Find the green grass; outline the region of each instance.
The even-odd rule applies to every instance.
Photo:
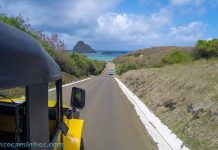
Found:
[[[162,64],[171,64],[180,63],[184,63],[191,62],[193,59],[193,55],[192,57],[191,53],[184,52],[180,51],[177,49],[173,49],[171,53],[168,55],[162,58],[160,62]]]

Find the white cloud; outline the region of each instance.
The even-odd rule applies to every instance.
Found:
[[[165,27],[171,23],[171,19],[170,15],[166,11],[162,10],[160,12],[153,14],[150,16],[145,16],[135,15],[123,13],[124,14],[114,13],[108,13],[99,17],[98,20],[98,26],[96,30],[97,37],[104,37],[104,41],[106,39],[110,40],[117,42],[117,41],[126,43],[128,45],[134,44],[137,45],[145,46],[145,45],[153,43],[160,38],[160,35],[158,31],[162,30]]]
[[[170,13],[163,9],[159,12],[155,13],[148,16],[138,15],[123,13],[115,13],[109,12],[101,15],[91,22],[95,26],[90,26],[85,28],[77,29],[74,34],[70,33],[63,33],[59,32],[58,34],[68,43],[68,46],[73,45],[79,40],[83,40],[88,43],[92,45],[97,45],[97,49],[104,49],[103,46],[107,45],[107,49],[120,49],[123,47],[128,47],[128,49],[134,49],[134,47],[139,48],[158,43],[156,42],[161,39],[161,30],[169,26],[172,22]],[[73,46],[69,47],[70,48]]]
[[[170,40],[171,40],[178,43],[191,43],[195,42],[199,39],[202,38],[206,31],[206,25],[201,22],[193,22],[189,23],[187,26],[183,26],[175,27],[171,28],[169,33],[168,35]]]
[[[121,0],[109,0],[105,1],[99,0],[61,0],[45,1],[41,0],[35,1],[19,0],[21,1],[7,0],[0,0],[0,4],[3,2],[2,10],[10,15],[16,15],[21,12],[24,16],[29,18],[32,25],[39,29],[44,29],[45,32],[50,33],[55,32],[63,38],[67,43],[69,49],[71,49],[78,40],[83,40],[97,49],[119,49],[123,48],[128,49],[133,49],[158,45],[170,45],[175,43],[181,45],[188,43],[194,43],[197,38],[202,36],[205,30],[205,25],[200,22],[193,22],[185,26],[180,26],[176,27],[173,16],[176,16],[177,8],[186,8],[186,5],[194,4],[197,6],[192,8],[196,8],[199,3],[205,0],[170,0],[170,4],[161,8],[157,12],[149,14],[150,15],[124,13],[114,12],[114,11]],[[146,2],[145,6],[149,4],[153,1],[139,0],[142,4]],[[188,12],[187,8],[182,10]]]
[[[132,15],[122,14],[112,13],[108,13],[108,14],[101,16],[98,19],[98,25],[97,32],[100,34],[104,34],[109,36],[112,38],[121,39],[123,40],[137,34],[141,34],[145,33],[149,31],[149,27],[145,22],[143,17],[136,16]]]
[[[158,13],[155,13],[150,16],[149,20],[151,20],[152,24],[152,26],[161,26],[168,25],[172,22],[172,18],[170,10],[165,9],[161,9]]]
[[[158,12],[152,14],[148,16],[144,16],[122,13],[124,14],[116,13],[108,13],[99,17],[97,21],[98,21],[98,25],[96,28],[95,37],[97,37],[96,41],[101,41],[105,43],[106,40],[106,45],[114,44],[118,44],[122,47],[123,46],[131,48],[135,46],[142,47],[146,47],[162,45],[192,45],[199,39],[203,37],[206,31],[206,25],[201,22],[191,22],[184,26],[178,26],[174,25],[173,20],[172,14],[171,10],[167,9],[162,9]]]
[[[111,10],[120,2],[117,0],[109,0],[105,1],[99,0],[66,0],[58,1],[60,0],[55,0],[51,2],[37,1],[38,2],[27,1],[23,0],[22,2],[18,1],[8,0],[9,1],[5,0],[4,1],[6,5],[2,7],[5,7],[6,13],[11,14],[11,13],[15,14],[22,13],[25,17],[29,17],[32,24],[34,25],[38,25],[42,24],[56,27],[62,25],[75,25],[80,24],[81,27],[85,26],[91,21],[97,17],[101,14]]]
[[[66,7],[65,12],[69,17],[70,18],[77,22],[78,21],[86,21],[97,17],[101,14],[110,10],[115,6],[117,5],[118,1],[116,0],[109,0],[105,1],[99,0],[75,0],[77,1],[73,0],[75,1],[71,3],[68,3],[69,6]]]

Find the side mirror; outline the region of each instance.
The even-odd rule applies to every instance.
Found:
[[[80,88],[74,87],[72,88],[71,99],[71,106],[76,108],[79,109],[83,109],[85,106],[85,90]]]

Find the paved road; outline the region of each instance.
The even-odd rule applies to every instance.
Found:
[[[110,63],[109,63],[103,73],[99,76],[83,82],[72,85],[86,89],[86,105],[85,109],[81,113],[81,118],[85,120],[85,124],[83,134],[85,149],[88,150],[150,150],[157,149],[157,147],[146,133],[144,128],[135,112],[133,107],[123,93],[117,84],[113,76],[107,75],[108,69],[114,66]],[[70,94],[72,86],[63,88],[64,102],[69,104]],[[50,97],[53,97],[54,93],[50,93]]]

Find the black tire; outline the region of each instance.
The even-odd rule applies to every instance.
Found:
[[[84,142],[82,137],[81,139],[80,150],[84,150]]]

